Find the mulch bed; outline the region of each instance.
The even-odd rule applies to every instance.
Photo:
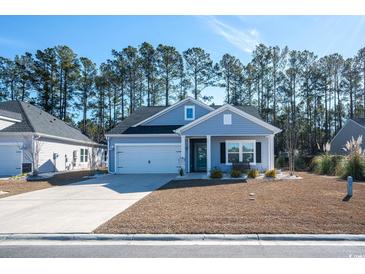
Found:
[[[348,202],[342,201],[346,194],[346,182],[333,177],[320,176],[302,172],[297,174],[304,178],[300,180],[287,180],[277,181],[249,180],[248,183],[233,181],[216,181],[210,182],[202,180],[180,181],[172,181],[135,204],[96,229],[94,233],[238,233],[361,233],[365,233],[365,184],[354,184],[353,196]],[[254,197],[249,195],[255,193]]]
[[[24,179],[12,180],[0,180],[0,191],[9,192],[0,196],[2,198],[27,192],[43,189],[55,186],[63,185],[68,184],[75,183],[81,180],[87,180],[82,178],[85,176],[93,175],[94,171],[85,170],[83,171],[78,171],[58,174],[48,180],[42,181],[28,182]]]

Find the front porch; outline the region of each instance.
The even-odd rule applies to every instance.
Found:
[[[210,135],[202,136],[191,136],[181,135],[181,142],[182,160],[181,166],[186,173],[205,173],[208,177],[212,168],[218,168],[225,172],[229,172],[232,168],[232,163],[241,162],[250,163],[250,168],[255,168],[261,171],[275,168],[274,167],[274,134],[264,135],[249,136],[245,135],[237,136],[214,136]]]

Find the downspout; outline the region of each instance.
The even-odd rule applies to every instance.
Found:
[[[38,171],[38,162],[36,157],[37,157],[36,153],[37,147],[37,143],[34,141],[37,141],[40,137],[41,136],[33,135],[32,136],[32,148],[33,160],[32,171],[33,175],[37,175]]]

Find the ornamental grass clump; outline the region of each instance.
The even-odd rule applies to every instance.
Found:
[[[343,149],[348,153],[348,156],[346,157],[346,161],[343,167],[343,172],[342,177],[345,178],[348,176],[352,176],[354,180],[364,180],[365,176],[365,156],[364,151],[363,151],[361,146],[363,138],[364,137],[360,136],[355,140],[352,136],[352,139],[348,141]]]
[[[223,172],[218,168],[213,168],[210,173],[210,178],[215,179],[219,179],[223,177]]]
[[[254,178],[253,179],[259,176],[259,171],[256,169],[250,169],[248,173],[248,177],[250,178]]]
[[[240,170],[236,169],[232,169],[230,175],[232,178],[238,178],[242,176],[242,172]]]
[[[270,178],[275,178],[277,174],[275,169],[271,169],[273,170],[267,170],[265,173],[265,177]]]

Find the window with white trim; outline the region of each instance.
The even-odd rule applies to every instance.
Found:
[[[185,120],[194,120],[195,118],[195,106],[185,106],[184,117]]]
[[[223,117],[223,124],[226,125],[231,125],[232,123],[232,115],[230,114],[224,114]]]
[[[88,162],[88,149],[82,149],[84,148],[80,149],[80,161],[81,163],[85,163]]]
[[[226,164],[238,163],[239,162],[254,164],[256,163],[256,155],[255,151],[256,149],[255,140],[238,140],[236,141],[226,141]]]

